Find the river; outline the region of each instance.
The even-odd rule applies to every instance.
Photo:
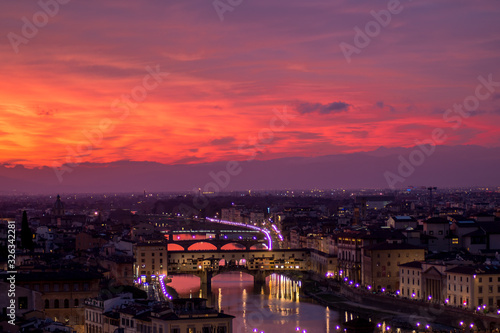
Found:
[[[212,280],[212,305],[228,314],[234,315],[233,328],[234,333],[273,332],[285,333],[294,332],[299,328],[299,332],[320,333],[333,333],[338,331],[337,325],[346,320],[345,316],[352,318],[351,315],[342,314],[342,319],[338,312],[310,302],[299,301],[299,294],[301,283],[279,275],[272,275],[267,279],[266,286],[258,290],[254,290],[253,276],[238,272],[234,272],[215,276]],[[201,297],[199,277],[187,276],[174,276],[169,286],[173,288],[178,292],[180,297]]]

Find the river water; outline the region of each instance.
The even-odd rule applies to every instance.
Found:
[[[279,333],[297,332],[298,327],[300,332],[305,331],[309,333],[331,333],[338,332],[337,327],[346,318],[341,318],[338,312],[310,302],[299,301],[299,294],[301,283],[279,275],[273,275],[268,278],[265,287],[255,290],[252,276],[237,271],[216,276],[212,280],[212,306],[236,317],[233,321],[233,333],[239,333],[268,332]],[[169,286],[173,288],[178,292],[180,297],[201,297],[199,277],[187,276],[174,276]],[[342,317],[346,316],[345,312]]]

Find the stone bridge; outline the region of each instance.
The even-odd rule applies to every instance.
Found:
[[[274,250],[270,251],[266,250],[198,251],[177,251],[168,253],[168,272],[169,276],[183,274],[194,275],[200,277],[200,282],[202,290],[211,290],[211,277],[228,272],[237,271],[243,272],[253,276],[255,285],[261,285],[265,284],[266,277],[276,273],[307,271],[311,269],[309,250],[305,249],[287,249],[285,250]]]
[[[169,241],[169,251],[175,251],[178,249],[182,248],[183,251],[189,251],[191,246],[198,244],[213,246],[213,250],[223,250],[224,246],[233,244],[245,250],[250,250],[253,248],[258,249],[256,247],[267,248],[266,241],[257,239],[253,240],[249,240],[219,239],[199,239],[187,240]]]

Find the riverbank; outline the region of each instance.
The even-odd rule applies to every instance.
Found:
[[[423,316],[411,316],[404,312],[392,310],[387,308],[364,304],[362,300],[354,301],[345,296],[340,292],[333,289],[329,286],[324,284],[320,284],[316,281],[310,280],[306,280],[303,284],[303,297],[311,299],[317,303],[340,312],[354,313],[360,317],[366,318],[370,318],[378,324],[384,322],[389,326],[394,325],[404,331],[411,331],[417,329],[416,325],[411,325],[411,322],[420,322],[425,323],[431,320]],[[440,325],[440,329],[448,330],[453,328]]]
[[[339,283],[333,280],[327,280],[316,275],[304,276],[302,292],[304,297],[308,297],[325,306],[338,310],[352,312],[372,317],[376,320],[383,320],[396,321],[403,328],[424,331],[427,324],[431,325],[429,329],[446,330],[464,330],[471,331],[469,324],[473,324],[472,331],[484,330],[497,332],[500,325],[500,318],[495,315],[476,314],[471,311],[453,307],[395,297],[382,294],[375,294],[350,286]]]

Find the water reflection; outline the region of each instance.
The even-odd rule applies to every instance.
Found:
[[[273,274],[269,278],[268,287],[269,285],[269,299],[274,299],[272,298],[290,300],[294,301],[299,302],[300,286],[301,285],[300,281],[294,281],[287,277],[282,275]]]
[[[342,323],[357,318],[356,314],[344,311],[339,312],[319,305],[308,302],[300,298],[301,283],[279,275],[272,275],[266,279],[265,285],[259,285],[255,286],[253,276],[240,272],[232,272],[215,276],[212,280],[212,292],[208,300],[209,305],[236,317],[233,322],[233,333],[253,333],[255,329],[268,333],[279,329],[280,333],[295,332],[305,330],[310,333],[322,332],[331,333],[343,333]],[[388,318],[386,314],[372,313],[372,318],[362,317],[374,322],[376,333],[391,333],[410,332],[415,333],[414,328],[400,329],[402,322],[411,322],[410,317],[406,316],[398,321],[397,318]],[[175,288],[180,297],[199,297],[208,294],[200,289],[200,279],[194,276],[187,275],[183,276],[174,276],[169,286]]]
[[[271,332],[278,328],[282,333],[291,332],[296,332],[296,328],[300,326],[300,331],[335,333],[334,329],[339,323],[339,317],[338,313],[322,306],[301,301],[299,296],[301,283],[279,275],[272,275],[266,279],[266,285],[254,287],[253,276],[238,272],[220,274],[212,279],[212,294],[209,303],[226,313],[236,316],[233,322],[233,333],[252,333],[255,328],[259,332]],[[195,297],[200,294],[199,278],[191,276],[174,276],[170,286],[176,289],[180,297]]]

